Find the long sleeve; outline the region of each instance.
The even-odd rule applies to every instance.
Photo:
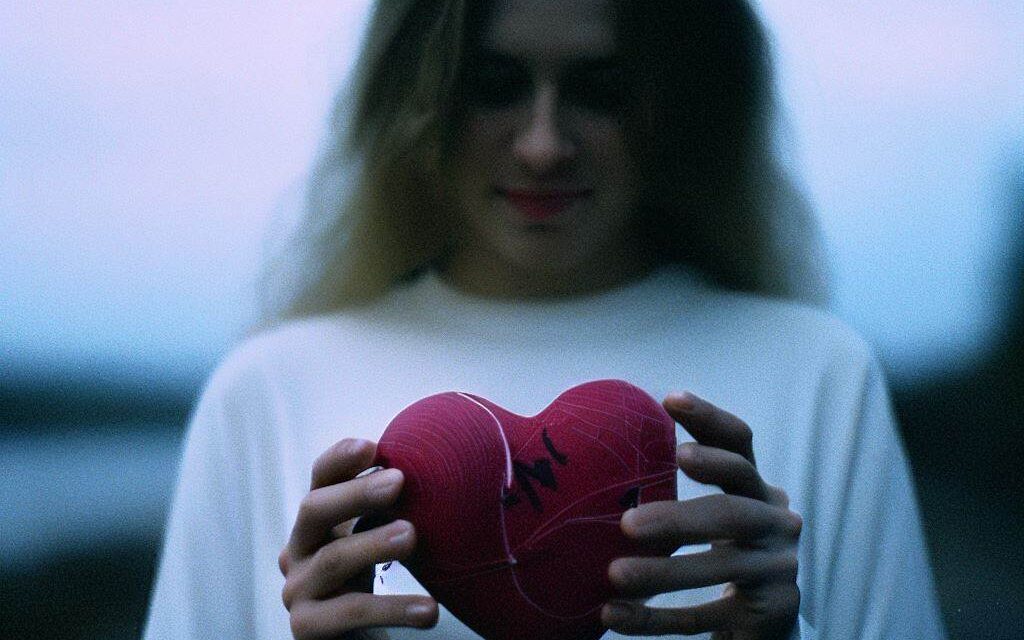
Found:
[[[800,543],[799,585],[803,596],[797,635],[804,640],[940,639],[944,638],[909,468],[896,431],[883,378],[862,339],[829,317],[802,308],[702,288],[667,271],[663,276],[601,297],[551,305],[490,305],[461,297],[434,278],[392,293],[383,305],[359,314],[310,319],[283,327],[246,346],[215,374],[195,412],[187,441],[147,629],[146,639],[290,638],[277,559],[308,487],[309,469],[316,456],[343,436],[376,439],[396,411],[422,397],[445,390],[466,389],[526,414],[574,383],[587,379],[620,378],[661,395],[683,384],[749,420],[759,430],[757,459],[767,481],[785,488],[805,523]],[[442,625],[431,631],[400,630],[395,637],[466,638],[476,637],[451,615],[442,614]],[[719,587],[661,594],[658,606],[690,606],[718,597]],[[570,356],[553,359],[539,336]],[[669,339],[682,346],[683,355],[664,348]],[[697,497],[705,487],[695,487],[685,498]]]
[[[260,529],[265,529],[267,505],[276,501],[257,484],[267,456],[261,449],[258,434],[273,430],[266,424],[274,418],[263,377],[257,369],[234,362],[222,367],[211,379],[193,414],[187,436],[144,637],[148,640],[277,637],[281,634],[266,631],[280,628],[282,611],[267,611],[268,591],[281,586],[264,586],[277,567],[264,567],[267,552]]]
[[[898,436],[882,372],[874,358],[868,358],[860,376],[859,392],[851,392],[850,399],[857,399],[850,422],[835,429],[823,429],[813,447],[815,454],[811,476],[819,492],[807,517],[814,518],[811,537],[802,546],[802,589],[805,595],[801,613],[801,635],[805,638],[867,640],[897,638],[940,640],[945,637],[940,615],[916,497],[908,462]]]

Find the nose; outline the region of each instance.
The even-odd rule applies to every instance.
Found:
[[[554,85],[541,85],[534,93],[527,107],[528,111],[523,124],[516,132],[513,144],[513,153],[516,159],[525,170],[537,175],[549,174],[563,168],[576,155],[577,149],[575,143],[568,137],[559,120],[559,110],[557,90]]]

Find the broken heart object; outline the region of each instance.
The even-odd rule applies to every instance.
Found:
[[[677,499],[674,421],[655,400],[639,388],[620,380],[599,380],[570,388],[534,417],[518,416],[481,397],[455,391],[427,397],[407,407],[392,420],[379,441],[377,464],[402,470],[406,476],[402,497],[391,516],[409,520],[417,528],[418,550],[404,565],[436,599],[473,630],[488,640],[541,639],[596,640],[605,630],[600,622],[600,607],[613,596],[607,576],[608,563],[621,556],[653,555],[622,535],[619,518],[626,509],[647,502]]]

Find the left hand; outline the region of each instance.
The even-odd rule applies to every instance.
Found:
[[[797,548],[802,522],[800,516],[789,509],[789,500],[783,489],[766,484],[755,467],[751,430],[741,419],[689,393],[667,397],[662,405],[697,441],[680,445],[677,450],[678,465],[687,476],[702,483],[720,486],[724,493],[683,501],[651,502],[625,512],[621,524],[624,534],[651,548],[673,551],[684,545],[711,543],[710,551],[667,557],[619,558],[608,567],[611,583],[624,598],[642,599],[662,593],[727,583],[722,598],[696,606],[677,608],[651,608],[639,600],[617,600],[603,606],[602,623],[619,633],[632,635],[691,634],[714,632],[715,639],[756,640],[787,637],[796,622],[801,595],[797,585]]]

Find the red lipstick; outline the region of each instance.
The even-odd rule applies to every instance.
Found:
[[[538,191],[516,190],[501,190],[502,195],[528,219],[534,222],[541,222],[553,217],[569,208],[578,201],[590,194],[590,190],[578,190],[548,190]]]

